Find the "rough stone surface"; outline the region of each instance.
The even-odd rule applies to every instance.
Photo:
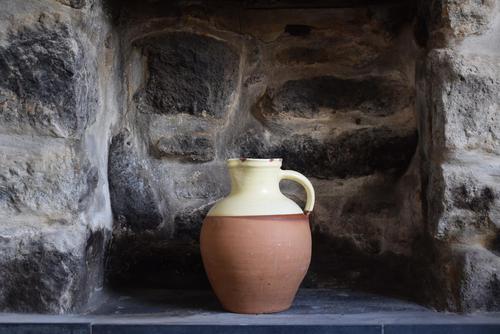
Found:
[[[177,32],[147,38],[136,43],[143,51],[148,60],[148,66],[149,78],[144,91],[137,94],[136,99],[140,110],[164,114],[184,113],[198,116],[219,118],[224,116],[237,82],[237,71],[239,64],[238,54],[224,43],[216,39],[185,32]]]
[[[159,157],[170,157],[183,159],[187,159],[193,161],[201,161],[199,162],[209,161],[214,159],[214,146],[211,138],[202,136],[188,135],[178,135],[170,138],[163,137],[159,139],[154,149]]]
[[[108,192],[106,164],[108,132],[115,110],[113,91],[115,77],[111,72],[114,65],[106,53],[103,43],[109,29],[99,4],[84,10],[85,1],[71,1],[65,3],[82,11],[75,11],[54,1],[27,2],[11,0],[3,2],[0,14],[0,270],[0,311],[55,313],[78,312],[97,300],[103,285],[104,252],[109,236],[112,219]],[[102,59],[98,65],[94,59]]]
[[[415,151],[417,136],[414,131],[402,134],[385,127],[379,128],[365,128],[344,133],[336,138],[332,138],[321,141],[305,135],[294,135],[282,139],[276,144],[272,143],[268,145],[264,144],[266,139],[253,136],[251,132],[237,140],[236,145],[239,149],[239,156],[244,156],[260,158],[271,157],[286,157],[283,168],[297,170],[307,175],[322,178],[343,178],[367,175],[382,171],[393,171],[400,174],[405,171]]]
[[[69,6],[75,9],[80,9],[86,6],[86,0],[56,0],[58,1],[62,4]]]
[[[434,256],[435,261],[434,266],[428,267],[433,274],[432,279],[437,279],[437,284],[440,290],[435,290],[434,293],[426,292],[433,304],[443,309],[461,312],[484,311],[499,310],[499,277],[498,272],[500,268],[500,260],[498,255],[478,244],[455,244],[439,244],[437,252]]]
[[[2,162],[0,169],[0,208],[6,217],[12,217],[22,213],[39,216],[44,222],[58,221],[65,224],[71,224],[80,212],[88,208],[88,199],[93,196],[99,178],[98,171],[86,161],[77,155],[74,148],[67,145],[64,141],[55,139],[34,139],[23,137],[13,137],[0,135],[1,140],[0,149],[0,155]]]
[[[470,246],[468,247],[457,247],[455,252],[461,255],[460,263],[458,267],[462,270],[461,279],[460,299],[462,303],[462,309],[466,311],[479,310],[500,310],[500,257],[481,247],[476,247]]]
[[[100,287],[99,281],[103,278],[99,274],[103,265],[103,254],[107,237],[101,231],[88,234],[84,231],[75,231],[75,227],[64,226],[63,224],[53,223],[50,228],[40,233],[36,227],[25,228],[21,232],[17,227],[2,228],[0,249],[2,256],[0,263],[0,278],[3,283],[0,292],[0,304],[5,312],[19,312],[60,313],[74,311],[84,308],[94,289]]]
[[[297,117],[312,118],[322,110],[326,109],[335,112],[358,110],[362,112],[382,116],[390,115],[401,110],[411,103],[411,96],[406,86],[396,82],[389,82],[372,78],[364,80],[345,79],[323,76],[314,78],[287,81],[275,92],[270,94],[270,107],[263,111],[264,115],[285,114]]]
[[[482,52],[483,44],[492,42],[474,36],[484,33],[498,23],[493,22],[495,1],[474,2],[438,1],[443,11],[432,25],[435,29],[429,30],[431,41],[427,46],[444,48],[431,49],[422,59],[417,69],[417,110],[420,116],[423,192],[423,205],[427,236],[432,244],[427,256],[431,260],[425,264],[431,274],[426,280],[430,283],[424,286],[428,296],[426,301],[438,308],[467,312],[477,310],[499,310],[498,273],[499,268],[498,237],[500,230],[500,183],[498,179],[500,164],[499,98],[500,94],[499,57],[493,52]],[[463,46],[455,47],[458,39]],[[441,41],[437,43],[439,33]]]
[[[435,107],[431,116],[432,131],[429,135],[429,141],[432,137],[432,144],[437,150],[478,149],[488,152],[500,153],[500,106],[499,102],[500,94],[500,58],[487,56],[462,55],[447,49],[432,51],[426,61],[424,75],[432,80],[426,87],[432,103]]]
[[[430,190],[427,196],[428,216],[430,231],[434,237],[442,240],[467,243],[479,243],[490,249],[494,249],[494,244],[500,229],[500,187],[496,181],[496,171],[500,166],[500,160],[496,157],[487,157],[475,154],[462,153],[459,158],[452,159],[439,165],[435,164],[431,167],[429,176],[430,182]]]
[[[496,0],[486,0],[482,1],[470,0],[427,0],[418,2],[419,12],[417,26],[416,24],[417,39],[424,44],[428,44],[433,47],[441,47],[461,41],[469,37],[484,34],[492,27],[495,15]]]
[[[463,1],[454,0],[450,1],[445,1],[448,22],[451,29],[456,36],[463,37],[471,35],[476,35],[485,32],[485,30],[489,28],[490,21],[496,2],[495,0],[487,0],[481,1],[469,0]]]
[[[82,130],[92,118],[93,113],[85,108],[89,105],[85,100],[91,89],[85,81],[88,75],[83,67],[84,50],[82,44],[71,27],[63,23],[51,23],[48,18],[35,26],[24,26],[13,32],[9,33],[6,46],[0,48],[0,72],[3,78],[0,85],[1,114],[2,128],[18,132],[30,128],[43,135],[54,135],[62,137],[68,137],[80,134]]]
[[[123,132],[113,137],[110,148],[108,170],[111,200],[115,220],[120,224],[120,228],[128,228],[135,231],[142,230],[148,230],[156,228],[162,221],[162,217],[155,194],[151,185],[151,177],[148,179],[149,169],[147,161],[140,158],[134,149],[133,139],[128,132]]]

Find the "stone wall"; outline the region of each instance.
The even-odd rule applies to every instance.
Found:
[[[500,310],[500,118],[500,4],[494,0],[357,1],[348,9],[345,1],[158,1],[42,0],[38,1],[4,0],[0,14],[0,310],[53,313],[80,312],[98,303],[102,288],[209,288],[199,254],[198,236],[202,220],[210,206],[230,191],[225,159],[233,157],[282,157],[286,167],[308,175],[316,189],[317,203],[311,218],[314,242],[312,264],[303,287],[347,287],[403,296],[440,309],[461,311]],[[304,192],[298,185],[283,180],[282,190],[303,206]]]
[[[110,30],[99,4],[91,1],[24,1],[11,0],[2,2],[0,14],[0,278],[0,310],[59,313],[77,310],[96,299],[103,286],[103,256],[112,225],[112,217],[107,179],[107,156],[110,125],[117,113],[115,84],[119,81],[113,73],[116,41],[110,36]]]
[[[424,195],[423,207],[427,236],[433,244],[427,255],[429,259],[430,286],[423,287],[427,295],[427,301],[439,308],[460,311],[487,310],[500,310],[500,106],[500,4],[497,0],[479,2],[473,1],[431,1],[423,2],[420,9],[421,43],[427,50],[419,61],[417,69],[417,110],[420,116],[422,168]]]

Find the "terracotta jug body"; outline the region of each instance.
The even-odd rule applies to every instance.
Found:
[[[214,205],[203,222],[200,240],[201,253],[205,269],[214,292],[225,309],[232,312],[257,314],[279,312],[289,308],[310,264],[311,252],[311,236],[308,213],[312,211],[314,204],[314,190],[308,179],[297,171],[281,170],[281,159],[230,159],[227,163],[231,179],[231,191],[228,196]],[[279,185],[281,179],[289,179],[297,182],[305,188],[307,195],[307,200],[304,211],[294,202],[281,193]]]

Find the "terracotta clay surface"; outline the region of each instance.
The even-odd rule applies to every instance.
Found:
[[[200,242],[203,261],[210,282],[218,298],[226,310],[238,313],[267,313],[278,312],[289,308],[310,264],[311,252],[311,235],[308,216],[301,214],[288,214],[286,215],[251,216],[209,216],[205,218],[202,229]]]

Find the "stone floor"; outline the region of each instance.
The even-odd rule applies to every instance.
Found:
[[[363,293],[340,290],[320,290],[304,289],[299,292],[292,308],[288,311],[276,314],[256,315],[241,315],[224,312],[220,307],[214,296],[208,291],[184,291],[180,290],[140,291],[109,295],[101,306],[82,315],[53,316],[20,314],[0,314],[0,334],[116,334],[225,333],[285,333],[392,334],[421,333],[442,334],[446,333],[461,334],[500,334],[500,313],[479,313],[467,315],[440,313],[407,301]]]

